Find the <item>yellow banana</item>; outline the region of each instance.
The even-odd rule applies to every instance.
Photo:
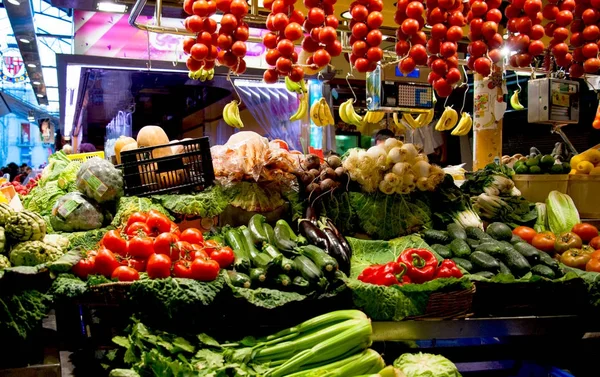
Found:
[[[293,81],[288,77],[290,76],[286,76],[285,79],[285,81],[286,89],[291,92],[299,93],[299,94],[303,92],[303,90],[301,84]]]
[[[238,102],[234,100],[234,102],[231,108],[232,119],[234,120],[238,128],[243,128],[244,126],[240,116]]]
[[[525,108],[520,102],[519,98],[519,94],[520,90],[518,89],[514,91],[514,92],[510,99],[510,103],[512,108],[517,111],[524,110]]]
[[[326,123],[329,125],[334,125],[335,123],[331,110],[328,103],[327,102],[324,97],[321,98],[323,110],[326,118]]]
[[[210,70],[208,75],[207,80],[212,80],[214,77],[214,68]]]
[[[406,133],[406,127],[399,121],[398,114],[395,112],[394,111],[392,118],[393,116],[393,120],[395,128],[395,133],[402,134]]]
[[[292,121],[296,121],[302,119],[306,114],[308,105],[307,96],[303,95],[300,100],[298,108],[295,114],[292,115],[289,120]]]
[[[472,127],[472,119],[470,114],[466,112],[463,112],[461,116],[460,122],[458,124],[451,133],[451,135],[458,136],[463,136],[468,134]]]
[[[420,127],[420,124],[413,118],[412,114],[405,112],[404,112],[402,116],[402,118],[411,128],[416,129]]]
[[[362,117],[357,114],[354,108],[352,100],[347,100],[348,104],[345,108],[346,112],[346,116],[349,120],[350,122],[348,123],[355,125],[356,127],[360,127],[362,122]]]
[[[320,126],[326,126],[330,123],[328,123],[329,120],[327,116],[326,109],[327,105],[324,98],[322,97],[319,101],[319,109],[318,114],[320,122]]]
[[[223,114],[222,112],[223,118],[223,119],[227,125],[232,126],[230,127],[235,127],[234,125],[234,121],[230,119],[229,115],[229,111],[232,104],[232,102],[229,102],[223,109]]]
[[[435,113],[434,108],[432,108],[427,111],[426,124],[430,124],[433,120]]]
[[[310,117],[313,122],[316,126],[322,126],[319,116],[319,111],[320,105],[318,101],[317,100],[310,108]]]
[[[346,108],[350,102],[346,101],[342,103],[338,109],[338,114],[341,120],[345,123],[349,124],[351,123],[349,118],[346,115]]]
[[[446,107],[442,115],[436,124],[435,129],[438,131],[446,131],[454,128],[458,121],[458,116],[457,111],[450,107]]]
[[[244,127],[240,117],[238,104],[238,100],[233,100],[224,107],[223,112],[223,118],[228,125],[235,128],[240,128]]]

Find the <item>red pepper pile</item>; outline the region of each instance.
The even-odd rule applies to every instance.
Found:
[[[422,283],[439,278],[448,278],[450,277],[459,278],[463,276],[461,272],[454,262],[448,259],[444,260],[438,265],[438,261],[432,252],[426,249],[414,249],[410,248],[403,251],[396,261],[388,263],[384,265],[373,265],[365,268],[358,278],[359,280],[370,284],[387,286],[398,285],[402,285],[410,283]]]
[[[146,272],[149,278],[166,278],[170,276],[206,281],[216,280],[221,268],[227,268],[234,262],[235,256],[233,250],[212,240],[204,240],[201,230],[189,228],[181,232],[173,222],[160,212],[152,210],[147,213],[136,212],[131,215],[122,230],[111,230],[105,234],[97,250],[89,251],[72,269],[74,274],[83,279],[89,275],[98,274],[121,281],[133,281],[139,279],[139,272]]]

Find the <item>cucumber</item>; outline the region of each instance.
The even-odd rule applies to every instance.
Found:
[[[515,234],[514,233],[510,241],[509,242],[513,245],[517,244],[515,243],[525,242],[522,238]]]
[[[489,239],[492,238],[481,229],[477,227],[466,227],[465,230],[466,233],[468,238],[479,240]]]
[[[251,278],[247,275],[239,272],[233,271],[227,271],[228,276],[233,286],[244,288],[250,288],[251,286]]]
[[[468,272],[469,272],[473,271],[473,267],[472,263],[468,260],[463,258],[458,258],[456,257],[451,259],[457,264],[455,265],[459,266]]]
[[[294,268],[299,272],[301,276],[305,279],[311,284],[318,284],[323,277],[322,271],[315,265],[313,261],[303,255],[300,255],[294,258]]]
[[[493,278],[495,275],[495,274],[489,271],[478,271],[480,272],[476,272],[474,275],[482,276],[483,277],[489,279]]]
[[[264,226],[266,219],[263,215],[255,214],[250,219],[248,224],[248,228],[252,235],[254,242],[258,244],[261,244],[268,241],[267,234],[264,228]]]
[[[476,247],[475,251],[477,251],[485,253],[490,255],[494,257],[499,257],[502,253],[503,247],[496,243],[486,242],[487,243],[483,243]]]
[[[430,244],[435,243],[443,244],[447,243],[451,241],[451,239],[447,233],[448,232],[429,229],[425,229],[422,233],[424,240]]]
[[[466,241],[469,246],[472,249],[474,249],[481,244],[481,242],[480,240],[470,239],[472,238],[467,238]]]
[[[459,239],[453,239],[449,245],[449,247],[453,255],[453,256],[461,258],[467,257],[471,254],[471,250],[469,246],[466,242],[465,240]]]
[[[550,279],[554,279],[556,276],[555,272],[551,268],[547,266],[542,264],[534,265],[531,269],[532,274],[544,277]]]
[[[444,259],[448,259],[452,258],[452,253],[450,249],[446,246],[439,244],[435,244],[430,247],[434,250],[434,251]]]
[[[262,268],[251,268],[249,272],[249,276],[253,285],[260,285],[265,282],[266,278],[266,270]]]
[[[455,223],[454,223],[447,225],[447,231],[449,236],[453,239],[460,239],[465,240],[467,239],[467,235],[464,229],[459,225]]]
[[[513,246],[516,250],[526,258],[531,265],[539,264],[540,260],[540,251],[533,246],[525,242],[521,242],[514,245]]]
[[[263,224],[263,229],[264,229],[267,236],[267,240],[269,244],[274,245],[276,245],[276,240],[275,233],[273,228],[270,224],[266,223]]]
[[[483,252],[479,251],[474,251],[469,257],[469,259],[473,265],[475,270],[479,270],[490,271],[496,273],[500,270],[500,266],[497,260],[492,256]]]
[[[232,229],[227,231],[225,235],[225,240],[228,245],[233,249],[235,256],[234,266],[236,270],[247,271],[250,269],[251,263],[251,256],[247,248],[242,236],[241,232],[237,229]]]
[[[499,266],[500,266],[499,271],[499,273],[505,274],[509,274],[512,275],[512,272],[502,261],[498,260]]]
[[[511,228],[507,225],[503,223],[497,222],[489,224],[486,230],[486,233],[496,240],[503,241],[510,241],[513,235]]]
[[[333,272],[338,269],[338,265],[337,261],[323,250],[315,246],[311,245],[307,245],[300,248],[300,253],[308,258],[313,261],[315,265],[325,273],[329,273]]]
[[[278,274],[275,279],[274,282],[277,287],[286,288],[288,288],[291,284],[292,282],[289,276],[285,274]]]
[[[501,258],[502,260],[512,272],[516,276],[522,276],[526,274],[531,270],[531,266],[525,257],[513,248],[505,248],[502,253],[503,257]]]
[[[559,269],[559,262],[548,254],[544,252],[540,252],[540,263],[549,267],[556,271]]]

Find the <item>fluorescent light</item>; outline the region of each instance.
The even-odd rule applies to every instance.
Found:
[[[36,67],[36,64],[31,63],[27,65],[29,66],[27,67],[34,68]]]
[[[11,4],[18,6],[20,5],[20,2],[17,0],[7,0],[7,2],[9,2]]]
[[[510,49],[507,47],[503,47],[501,50],[502,57],[503,56],[509,56],[510,52]]]
[[[37,95],[38,98],[43,98],[44,96],[44,95],[40,93],[38,94]]]
[[[68,65],[67,70],[66,81],[67,81],[65,97],[65,106],[64,129],[64,134],[70,136],[73,128],[79,88],[81,75],[81,66],[75,65]]]
[[[23,43],[30,43],[30,42],[29,40],[24,38],[20,38],[19,41]]]
[[[117,13],[125,13],[127,10],[127,5],[123,4],[118,4],[110,2],[102,2],[97,4],[97,8],[99,11]]]
[[[32,84],[35,85],[40,85],[42,84],[38,81],[33,81]]]
[[[341,16],[342,18],[350,20],[352,19],[352,16],[350,12],[348,11],[346,11],[341,14]]]

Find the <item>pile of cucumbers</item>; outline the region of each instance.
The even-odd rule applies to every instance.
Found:
[[[503,223],[496,222],[489,224],[485,232],[478,227],[468,227],[464,229],[459,224],[449,224],[446,231],[432,230],[424,230],[423,237],[440,256],[446,259],[452,259],[457,265],[468,273],[482,276],[486,278],[491,278],[498,274],[510,274],[518,278],[522,277],[530,272],[534,275],[538,275],[550,279],[554,279],[562,276],[562,272],[557,261],[548,254],[539,250],[512,233],[511,228]]]
[[[345,275],[338,268],[338,262],[324,250],[314,245],[309,244],[305,237],[296,234],[285,220],[278,220],[274,227],[267,223],[265,217],[261,215],[254,215],[250,220],[248,225],[226,231],[225,236],[225,241],[233,250],[235,254],[234,270],[228,272],[230,282],[235,286],[245,288],[270,288],[285,291],[292,291],[305,294],[317,291],[321,292],[329,290],[343,284],[342,279]]]

